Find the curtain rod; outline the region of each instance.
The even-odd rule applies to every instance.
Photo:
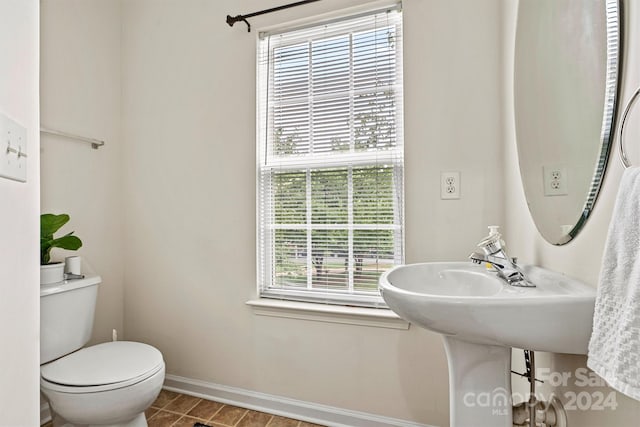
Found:
[[[304,0],[300,1],[267,9],[247,14],[238,15],[234,17],[227,15],[226,19],[226,23],[231,27],[237,22],[241,21],[246,23],[248,32],[252,31],[251,30],[251,26],[247,19],[256,16],[260,15],[274,12],[289,8],[303,5],[309,3],[315,2],[321,0]]]
[[[90,138],[78,135],[46,128],[45,127],[41,127],[39,132],[43,133],[74,139],[90,143],[93,149],[97,149],[104,145],[105,145],[105,141],[93,138]]]

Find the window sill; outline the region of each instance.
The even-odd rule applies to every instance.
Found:
[[[344,324],[405,330],[409,329],[410,323],[399,317],[389,309],[384,309],[357,307],[349,307],[336,305],[322,304],[261,298],[245,302],[252,308],[255,315],[296,319]]]

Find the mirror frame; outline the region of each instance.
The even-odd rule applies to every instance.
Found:
[[[601,146],[600,157],[596,165],[592,182],[582,214],[576,225],[569,233],[567,242],[557,244],[565,244],[572,240],[582,229],[593,209],[602,185],[615,137],[615,128],[618,110],[617,101],[619,97],[620,83],[620,70],[622,66],[622,23],[623,15],[621,0],[605,0],[607,28],[607,65],[605,105],[601,130]]]

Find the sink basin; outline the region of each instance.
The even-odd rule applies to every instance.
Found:
[[[448,262],[444,263],[427,263],[398,266],[385,273],[380,279],[380,289],[383,297],[391,309],[405,319],[417,325],[444,335],[453,336],[469,342],[560,353],[586,354],[591,331],[595,297],[595,289],[579,281],[539,267],[522,266],[523,273],[536,287],[515,287],[507,284],[484,266],[466,262]]]
[[[380,291],[388,306],[401,317],[419,326],[442,334],[448,361],[450,392],[450,425],[454,427],[512,427],[511,366],[511,347],[561,353],[586,354],[591,331],[596,291],[588,285],[560,274],[535,266],[521,266],[524,276],[537,287],[516,287],[509,285],[484,266],[466,262],[444,262],[415,264],[398,266],[384,273],[379,280]]]

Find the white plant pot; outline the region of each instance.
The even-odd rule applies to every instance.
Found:
[[[64,281],[64,262],[58,262],[42,265],[40,267],[40,284],[45,285]]]

